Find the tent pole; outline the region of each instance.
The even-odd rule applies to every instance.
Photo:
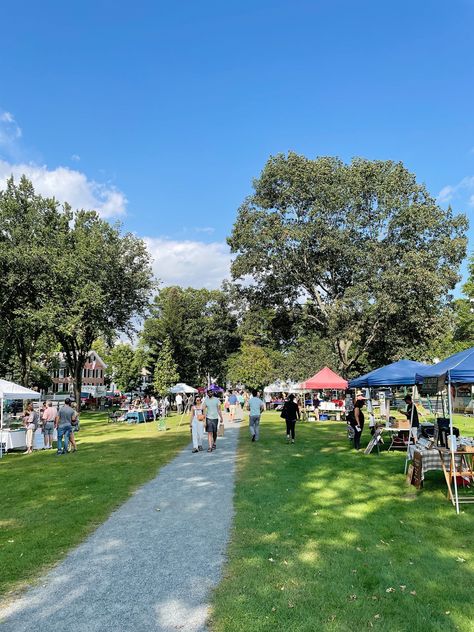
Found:
[[[454,494],[456,513],[459,514],[459,502],[457,482],[457,475],[455,457],[455,442],[453,430],[452,407],[451,384],[450,377],[448,377],[448,409],[450,425],[451,444],[450,448],[451,454],[451,468],[454,473]]]
[[[412,407],[410,419],[410,426],[408,438],[407,450],[405,464],[405,468],[404,472],[406,475],[407,471],[409,458],[411,439],[412,435],[413,419],[414,408],[415,404],[414,401],[414,397],[412,397]],[[413,396],[414,394],[414,388],[413,390]]]

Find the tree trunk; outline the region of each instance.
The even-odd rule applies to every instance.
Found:
[[[74,390],[74,395],[77,408],[77,411],[80,412],[81,406],[82,378],[83,366],[84,362],[77,361],[74,372],[73,384]]]

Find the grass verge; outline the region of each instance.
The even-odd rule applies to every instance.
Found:
[[[78,452],[58,457],[51,451],[40,451],[30,456],[12,453],[0,461],[1,508],[0,513],[0,597],[4,600],[26,586],[41,574],[45,568],[63,558],[67,551],[81,541],[138,487],[155,476],[160,467],[170,461],[189,440],[189,427],[186,423],[177,429],[177,417],[168,418],[168,432],[159,432],[156,424],[120,425],[108,423],[104,413],[82,413],[81,418],[81,431],[77,434]]]
[[[459,517],[445,497],[446,489],[442,472],[428,472],[422,492],[406,485],[403,473],[405,453],[389,452],[365,456],[350,449],[343,423],[298,424],[296,445],[285,444],[283,421],[274,413],[264,413],[260,443],[251,444],[245,431],[240,436],[233,534],[223,580],[214,594],[212,632],[323,631],[353,632],[369,628],[393,632],[455,631],[472,632],[474,616],[474,558],[472,544],[474,529],[474,505],[464,505]],[[465,434],[474,434],[474,421],[459,417],[455,422]]]

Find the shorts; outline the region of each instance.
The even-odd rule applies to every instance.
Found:
[[[212,419],[206,418],[206,432],[211,433],[217,432],[218,423],[218,419]]]
[[[54,431],[54,422],[50,421],[48,421],[44,423],[43,430],[43,434],[46,436],[51,436],[52,438]]]
[[[236,408],[236,404],[229,404],[229,411],[232,416],[236,415],[235,414]]]

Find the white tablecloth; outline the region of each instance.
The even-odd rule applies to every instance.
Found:
[[[26,430],[24,429],[12,430],[4,428],[1,432],[1,439],[2,443],[4,443],[6,451],[14,449],[26,449]]]

